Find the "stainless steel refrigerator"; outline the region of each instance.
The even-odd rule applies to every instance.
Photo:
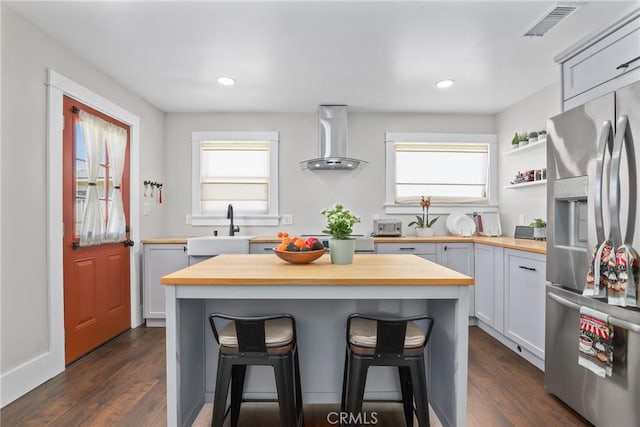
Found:
[[[545,357],[545,387],[596,426],[640,426],[640,309],[610,305],[607,300],[582,296],[593,248],[606,239],[611,239],[616,247],[626,241],[640,252],[640,226],[636,212],[638,208],[637,188],[640,184],[636,171],[640,157],[640,83],[636,83],[551,118],[547,121],[547,204],[547,273]],[[603,378],[578,365],[579,311],[584,306],[609,314],[609,323],[614,326],[613,364],[612,377]]]

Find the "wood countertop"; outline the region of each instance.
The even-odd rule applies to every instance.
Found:
[[[374,243],[475,243],[484,244],[542,254],[546,254],[546,241],[540,241],[525,239],[519,239],[511,237],[498,237],[476,236],[469,237],[453,236],[438,236],[428,237],[405,236],[401,237],[373,237]]]
[[[400,237],[373,237],[374,243],[478,243],[541,254],[546,254],[546,242],[526,239],[518,239],[511,237],[495,237],[475,236],[471,237],[451,236],[437,236],[429,237],[404,236]],[[165,238],[145,239],[141,241],[144,244],[187,244],[187,238]],[[278,243],[281,241],[276,237],[255,237],[250,240],[250,243]]]
[[[313,263],[299,265],[286,263],[273,254],[246,255],[242,254],[223,254],[162,277],[161,283],[167,285],[332,285],[366,285],[370,286],[385,285],[446,286],[473,285],[473,278],[454,271],[422,258],[412,255],[378,254],[356,254],[352,265],[336,265],[331,263],[329,254],[325,255]]]
[[[472,238],[473,243],[484,244],[512,249],[521,250],[534,253],[542,254],[546,254],[546,241],[542,241],[525,239],[519,239],[511,237],[492,237],[477,236]]]

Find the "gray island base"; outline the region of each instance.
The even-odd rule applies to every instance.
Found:
[[[213,339],[207,320],[208,313],[219,312],[246,315],[288,312],[295,316],[298,336],[303,397],[304,404],[340,402],[345,346],[345,328],[347,316],[352,313],[388,313],[396,315],[412,315],[426,312],[436,320],[427,351],[426,359],[429,389],[429,403],[444,426],[466,425],[468,344],[468,309],[471,278],[413,255],[356,255],[353,265],[333,266],[326,255],[314,263],[307,265],[285,264],[272,255],[221,255],[164,277],[161,282],[166,285],[167,407],[167,423],[171,426],[190,426],[206,402],[212,403],[217,364],[217,345]],[[378,367],[370,370],[365,398],[383,400],[400,398],[399,385],[396,372],[391,368]],[[276,399],[273,374],[264,366],[249,369],[244,397],[252,399]]]

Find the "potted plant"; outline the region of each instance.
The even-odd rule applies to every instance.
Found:
[[[528,142],[531,143],[536,142],[538,139],[538,132],[534,131],[528,134]]]
[[[360,222],[360,217],[353,214],[341,204],[336,204],[332,209],[327,208],[320,211],[327,219],[327,224],[323,232],[331,235],[329,247],[332,264],[351,264],[353,261],[353,257],[355,249],[355,240],[351,235],[355,224]]]
[[[516,132],[512,140],[511,145],[512,143],[512,148],[514,148],[514,149],[519,147],[519,143],[520,141],[518,133]]]
[[[534,230],[533,237],[537,240],[546,240],[546,227],[547,225],[546,221],[541,218],[534,218],[534,220],[530,225]]]
[[[529,141],[528,140],[528,133],[526,132],[521,132],[519,135],[519,147],[522,147],[528,145]]]
[[[437,221],[439,217],[436,217],[429,221],[429,215],[428,211],[431,204],[431,195],[427,198],[421,196],[420,204],[422,208],[423,212],[421,216],[419,215],[416,216],[416,221],[409,222],[408,226],[416,225],[416,235],[422,237],[429,236],[433,236],[435,231],[430,227]]]

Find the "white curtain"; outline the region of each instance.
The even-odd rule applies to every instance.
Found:
[[[102,211],[99,200],[97,185],[97,181],[100,169],[100,162],[104,153],[105,141],[103,120],[90,114],[80,111],[79,115],[82,132],[82,137],[87,158],[88,185],[87,189],[80,242],[80,246],[89,246],[99,244],[104,240],[105,224]]]
[[[106,123],[106,135],[107,149],[109,158],[110,174],[113,181],[114,189],[111,198],[111,203],[109,211],[107,227],[106,239],[110,241],[121,241],[125,240],[126,234],[126,220],[123,205],[121,186],[123,172],[126,152],[127,138],[127,131],[120,127],[110,123]]]

